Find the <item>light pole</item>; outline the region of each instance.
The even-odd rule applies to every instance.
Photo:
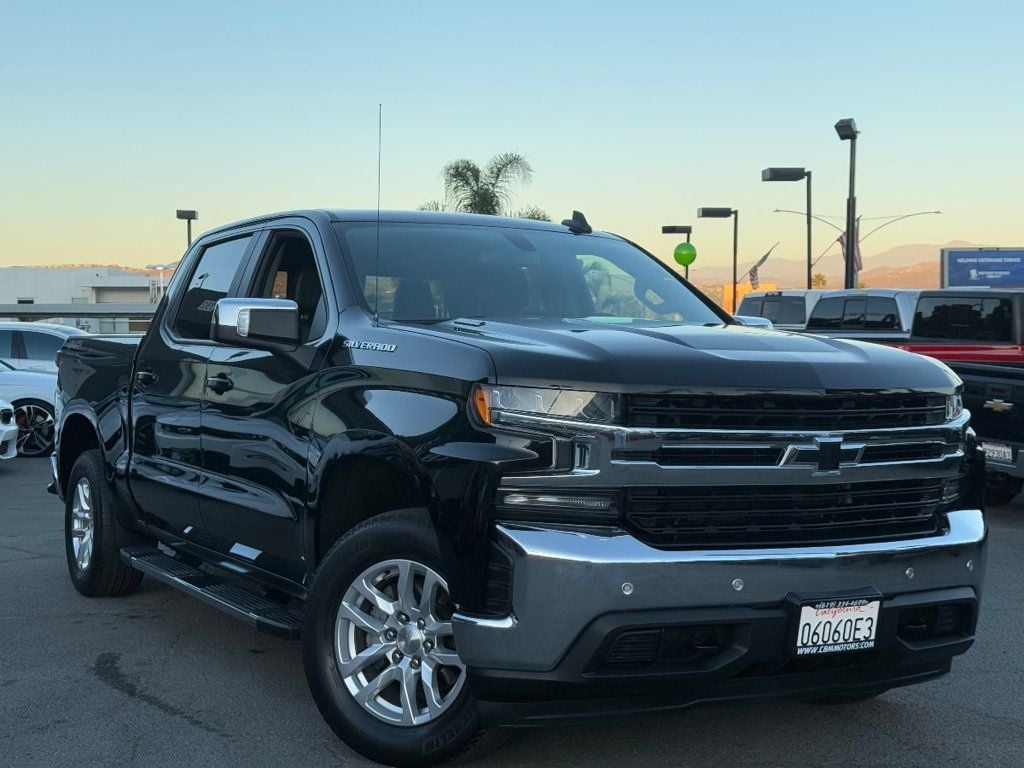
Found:
[[[691,225],[662,225],[662,234],[686,234],[686,243],[690,243],[691,239],[692,227]],[[689,263],[684,266],[684,277],[688,280]]]
[[[176,209],[176,218],[180,220],[187,220],[187,247],[191,247],[192,237],[192,221],[198,219],[198,214],[196,210]]]
[[[154,270],[152,269],[159,270],[159,295],[161,299],[165,292],[164,269],[175,269],[178,263],[165,263],[163,264],[154,264],[146,265],[146,269]]]
[[[698,218],[733,218],[733,268],[732,273],[731,312],[735,312],[737,302],[736,298],[738,278],[738,222],[739,214],[738,210],[726,207],[703,207],[698,209]]]
[[[762,170],[762,181],[768,182],[777,181],[798,181],[806,179],[806,198],[807,258],[807,273],[806,277],[807,289],[812,289],[812,176],[811,171],[803,168],[779,167],[773,167]]]
[[[857,138],[859,134],[855,121],[851,118],[838,120],[834,127],[841,141],[850,141],[850,154],[849,187],[846,218],[845,277],[845,289],[857,288],[857,271],[855,261],[855,255],[857,251],[856,208],[855,185],[856,150]]]

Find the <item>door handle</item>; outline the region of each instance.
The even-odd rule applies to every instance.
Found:
[[[225,374],[221,373],[214,377],[208,377],[206,380],[206,387],[217,394],[222,394],[234,388],[233,381]]]
[[[146,387],[154,384],[159,380],[157,375],[152,369],[145,369],[135,372],[135,379],[137,384],[142,387]]]

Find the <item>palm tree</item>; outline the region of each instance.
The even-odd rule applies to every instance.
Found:
[[[512,193],[516,186],[528,184],[532,177],[533,170],[525,156],[515,152],[507,152],[496,155],[481,169],[473,160],[461,159],[447,163],[442,172],[445,195],[444,202],[432,201],[420,206],[420,210],[446,210],[493,215],[505,214],[525,218],[550,220],[545,211],[535,206],[528,206],[513,213],[510,208]]]

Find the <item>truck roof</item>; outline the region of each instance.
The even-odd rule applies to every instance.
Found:
[[[226,224],[204,232],[202,236],[244,226],[286,218],[300,217],[327,222],[375,222],[379,220],[386,223],[414,223],[453,224],[515,228],[559,232],[567,232],[567,227],[555,222],[509,217],[466,213],[404,210],[348,209],[300,209],[266,214]],[[593,234],[611,237],[617,236],[595,230]]]
[[[828,291],[821,296],[822,299],[831,297],[846,296],[852,297],[863,296],[869,297],[874,296],[893,298],[903,294],[912,294],[916,295],[921,293],[921,289],[862,288],[858,289],[847,289]]]

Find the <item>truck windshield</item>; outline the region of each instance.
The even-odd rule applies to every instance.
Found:
[[[382,318],[411,322],[434,322],[463,317],[494,319],[525,318],[584,318],[611,323],[721,324],[724,320],[664,266],[624,240],[602,235],[585,235],[504,227],[441,224],[381,223],[377,256],[378,231],[375,222],[338,223],[337,227],[340,240],[355,269],[357,283],[370,310],[376,310]]]

